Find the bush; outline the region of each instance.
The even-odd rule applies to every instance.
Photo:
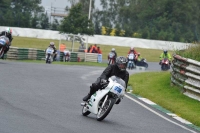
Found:
[[[189,47],[185,50],[182,50],[176,51],[176,55],[177,54],[183,57],[192,59],[198,61],[200,61],[200,51],[199,53],[200,49],[200,43],[194,43],[196,44],[192,44],[194,45]]]

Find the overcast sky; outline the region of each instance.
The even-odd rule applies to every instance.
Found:
[[[70,6],[70,2],[69,4],[68,0],[42,0],[41,6],[42,5],[46,10],[50,10],[51,7],[55,7],[58,8],[56,7],[63,8],[63,10],[66,6]],[[95,6],[98,7],[100,6],[100,0],[95,0]]]

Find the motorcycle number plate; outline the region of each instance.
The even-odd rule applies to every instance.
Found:
[[[3,45],[7,44],[5,43],[7,42],[3,39],[0,39],[0,43]]]
[[[109,53],[109,58],[113,58],[114,57],[114,53]]]
[[[130,59],[134,59],[134,55],[132,54],[131,54],[127,57]]]
[[[117,93],[121,93],[122,91],[123,90],[119,87],[117,86],[116,85],[114,89]]]
[[[47,53],[51,53],[50,54],[53,52],[51,51],[53,50],[49,49],[48,48]]]

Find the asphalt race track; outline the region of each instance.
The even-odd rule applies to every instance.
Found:
[[[90,84],[95,81],[104,69],[103,67],[77,66],[58,65],[29,63],[6,61],[0,60],[0,69],[1,67],[0,76],[0,133],[188,133],[195,132],[176,125],[151,112],[139,104],[125,97],[119,105],[115,105],[108,116],[104,120],[100,122],[96,120],[95,115],[91,114],[87,117],[82,116],[82,108],[80,105],[84,96],[88,93]],[[150,63],[148,71],[160,71],[160,66],[156,63]],[[155,111],[177,123],[182,125],[182,124],[163,113],[156,110]],[[131,70],[131,74],[141,71]]]

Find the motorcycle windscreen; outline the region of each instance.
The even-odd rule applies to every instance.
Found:
[[[115,54],[112,52],[109,53],[109,58],[113,58]]]
[[[47,48],[46,53],[47,54],[53,54],[53,50],[54,52],[53,48]]]
[[[119,83],[121,85],[125,88],[126,88],[126,84],[125,81],[120,78],[116,76],[111,76],[110,78],[115,82]]]
[[[135,55],[131,53],[131,54],[128,55],[128,59],[131,60],[135,58]]]
[[[5,46],[6,44],[6,39],[4,37],[0,37],[0,45]]]

